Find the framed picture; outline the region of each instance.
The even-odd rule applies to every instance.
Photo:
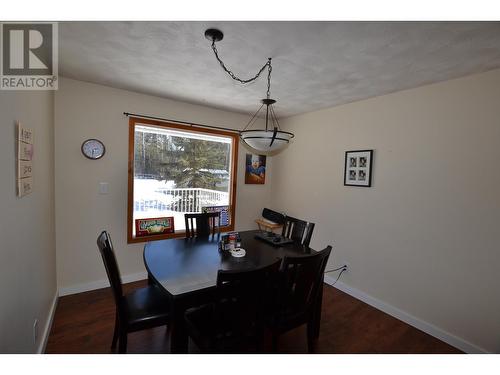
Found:
[[[143,237],[156,235],[170,233],[174,233],[174,217],[159,217],[155,218],[135,219],[136,231],[136,237]]]
[[[202,213],[220,212],[220,221],[219,225],[220,227],[229,226],[230,223],[229,206],[225,205],[223,206],[206,206],[201,209]]]
[[[370,187],[372,179],[372,172],[373,150],[359,150],[355,151],[346,151],[345,156],[344,185],[347,186],[351,186]]]
[[[266,156],[262,155],[246,154],[245,177],[245,184],[265,184],[266,164]]]

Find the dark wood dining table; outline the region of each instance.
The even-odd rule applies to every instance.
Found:
[[[218,270],[242,270],[256,268],[268,265],[285,256],[298,256],[310,254],[313,250],[306,246],[295,243],[276,247],[254,237],[260,231],[239,231],[241,238],[241,246],[246,252],[246,256],[237,258],[225,253],[219,252],[218,247],[219,235],[202,238],[169,239],[150,242],[145,245],[143,255],[145,265],[151,280],[159,285],[169,297],[170,301],[171,324],[169,328],[170,336],[170,347],[172,353],[187,353],[188,347],[188,337],[184,321],[184,313],[188,308],[208,303],[213,300]],[[316,338],[319,334],[321,303],[321,297],[316,307],[315,330]]]

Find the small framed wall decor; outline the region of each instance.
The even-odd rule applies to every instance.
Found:
[[[345,151],[345,158],[344,181],[344,186],[350,186],[371,187],[372,177],[372,172],[373,150],[358,150],[354,151]]]
[[[266,168],[266,156],[262,155],[246,154],[245,177],[245,184],[265,184]]]
[[[221,205],[223,206],[205,206],[201,208],[202,213],[220,212],[220,219],[219,226],[221,227],[228,226],[230,225],[230,221],[229,206],[225,205]]]
[[[33,130],[24,127],[17,121],[17,196],[22,197],[29,194],[33,191],[33,137]]]
[[[136,237],[144,237],[162,234],[170,233],[174,233],[174,217],[159,217],[155,218],[135,219],[136,231]]]

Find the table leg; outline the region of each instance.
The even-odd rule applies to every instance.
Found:
[[[171,299],[170,312],[171,316],[170,341],[170,352],[178,354],[188,353],[188,344],[189,338],[184,316],[187,309],[209,303],[213,302],[216,291],[213,287],[211,290],[202,290],[197,293],[192,294],[188,296],[172,297]]]
[[[174,299],[171,303],[171,318],[170,341],[170,352],[173,354],[177,354],[188,353],[188,336],[184,319],[185,307],[181,302]]]

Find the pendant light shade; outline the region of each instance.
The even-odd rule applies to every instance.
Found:
[[[240,132],[240,137],[242,141],[252,148],[263,153],[267,152],[271,152],[281,150],[287,146],[291,138],[293,138],[293,134],[288,132],[278,131],[275,134],[274,130],[249,130]]]
[[[242,141],[252,148],[262,153],[267,153],[280,151],[288,145],[290,139],[294,137],[292,133],[283,131],[279,129],[279,123],[276,117],[273,105],[277,102],[269,97],[261,100],[262,104],[261,106],[253,116],[245,127],[240,133],[240,137]],[[248,127],[253,125],[259,117],[259,114],[264,107],[265,105],[265,128],[260,130],[247,130]]]

